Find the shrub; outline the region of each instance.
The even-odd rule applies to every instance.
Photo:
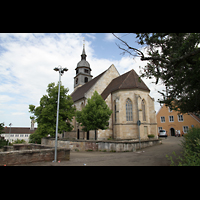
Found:
[[[22,139],[23,140],[16,139],[18,140],[16,140],[11,144],[15,144],[26,143],[26,141]]]
[[[175,159],[180,160],[178,166],[200,166],[200,127],[192,127],[194,128],[190,128],[187,134],[184,135],[184,138],[181,145],[183,149],[183,155],[181,158],[180,156]],[[171,160],[171,165],[175,165],[173,159],[172,161],[172,157],[167,155],[166,157],[170,160]],[[176,156],[175,152],[172,153]]]
[[[29,143],[34,143],[41,144],[41,141],[42,137],[45,137],[41,135],[42,134],[37,133],[37,129],[33,134],[31,134],[29,139]]]
[[[153,138],[156,137],[152,134],[149,134],[148,137],[149,138]]]
[[[8,145],[8,140],[6,140],[2,138],[0,138],[0,148],[2,148],[7,145]]]

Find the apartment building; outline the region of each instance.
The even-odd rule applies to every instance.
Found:
[[[178,111],[171,110],[170,108],[165,106],[165,103],[160,109],[158,112],[156,116],[157,118],[157,122],[158,132],[162,129],[166,130],[168,136],[175,136],[176,130],[181,134],[184,133],[184,134],[188,132],[189,128],[196,126],[200,126],[200,118],[198,117],[194,114],[193,113],[179,114]]]

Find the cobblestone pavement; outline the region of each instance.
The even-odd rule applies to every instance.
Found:
[[[39,162],[27,164],[22,165],[24,166],[169,166],[171,162],[166,158],[166,154],[170,155],[171,157],[173,151],[175,151],[177,155],[181,155],[181,153],[182,149],[180,145],[183,138],[181,137],[175,137],[171,136],[166,139],[162,138],[162,144],[157,145],[139,150],[135,152],[123,152],[119,153],[111,152],[70,152],[70,161],[60,161],[60,163],[48,162]]]

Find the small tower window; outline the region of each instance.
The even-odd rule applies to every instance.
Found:
[[[89,82],[88,81],[88,78],[86,76],[85,78],[85,83]]]
[[[78,82],[78,77],[76,80],[76,85]]]
[[[88,69],[84,69],[84,72],[89,74],[89,70]]]

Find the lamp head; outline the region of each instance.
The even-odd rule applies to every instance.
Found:
[[[57,67],[54,68],[55,71],[59,71],[59,68]]]
[[[68,71],[68,69],[66,68],[64,68],[63,71]]]

